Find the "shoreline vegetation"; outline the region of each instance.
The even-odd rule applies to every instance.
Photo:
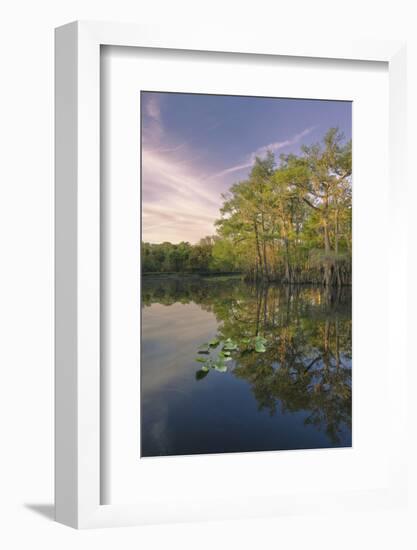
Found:
[[[351,285],[352,217],[352,148],[351,141],[346,142],[336,127],[327,131],[321,143],[302,147],[299,155],[281,155],[278,164],[270,150],[263,159],[257,157],[247,179],[234,183],[222,197],[223,203],[215,223],[217,235],[202,238],[195,246],[185,242],[174,244],[167,242],[157,244],[141,242],[142,276],[176,277],[181,276],[240,276],[250,282],[294,284],[311,284],[338,288]]]
[[[146,278],[168,278],[172,279],[181,278],[195,279],[204,278],[209,278],[211,279],[220,277],[223,278],[240,278],[244,277],[244,273],[240,272],[231,272],[215,271],[187,272],[145,272],[141,275]]]

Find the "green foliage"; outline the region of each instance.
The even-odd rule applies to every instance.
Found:
[[[259,353],[263,353],[266,352],[266,348],[265,345],[267,342],[268,341],[264,338],[259,336],[256,336],[254,340],[255,346],[255,351]]]
[[[343,137],[336,128],[331,128],[324,137],[322,144],[303,146],[301,155],[281,155],[278,168],[270,151],[264,160],[257,157],[248,179],[234,184],[225,198],[221,211],[221,217],[216,223],[220,239],[216,254],[222,259],[225,249],[233,250],[238,256],[249,279],[298,283],[322,283],[328,286],[349,284],[351,280],[351,142],[343,143]]]
[[[167,242],[157,244],[142,242],[141,249],[142,269],[142,273],[198,273],[209,273],[214,272],[223,273],[238,272],[242,271],[242,262],[239,256],[239,249],[230,241],[222,239],[218,236],[209,236],[199,240],[198,244],[192,245],[187,242],[182,242],[178,244],[174,244]]]
[[[223,373],[227,372],[227,366],[222,358],[219,358],[215,361],[214,366],[215,370],[219,372]]]
[[[236,247],[235,243],[228,239],[218,237],[215,239],[212,251],[211,268],[215,270],[232,272],[241,270],[244,263],[241,258],[239,247]]]
[[[234,342],[229,338],[224,342],[223,351],[235,351],[237,348],[237,344]]]
[[[195,358],[195,361],[204,364],[199,371],[196,372],[196,380],[202,380],[210,369],[223,373],[227,372],[228,368],[226,363],[233,361],[232,352],[238,352],[240,348],[244,350],[244,345],[252,343],[251,350],[260,353],[264,353],[266,350],[266,346],[267,340],[259,335],[251,339],[243,338],[239,348],[238,344],[229,337],[223,340],[216,337],[208,343],[204,343],[199,346],[198,351],[199,354],[209,354],[222,343],[222,348],[214,358],[210,357],[204,358],[199,357]]]

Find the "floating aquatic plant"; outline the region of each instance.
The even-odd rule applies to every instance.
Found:
[[[198,349],[198,354],[210,356],[211,352],[221,344],[221,348],[216,358],[206,357],[197,357],[195,360],[203,365],[196,373],[196,380],[202,380],[208,373],[212,369],[222,373],[227,372],[228,368],[226,363],[232,361],[232,353],[241,350],[246,353],[253,351],[257,353],[265,353],[267,341],[264,337],[258,335],[251,338],[242,338],[238,344],[230,338],[223,340],[215,338],[206,343],[201,344]]]
[[[268,341],[264,338],[260,336],[256,336],[254,340],[255,346],[255,351],[259,353],[262,353],[266,351],[266,349],[265,345],[267,342]]]
[[[229,337],[224,343],[223,348],[224,351],[233,351],[237,350],[237,344],[233,342]]]
[[[201,344],[198,350],[198,353],[201,354],[209,354],[210,352],[210,347],[209,343],[203,343],[205,344]]]
[[[209,371],[209,369],[201,369],[197,371],[195,375],[197,381],[198,381],[206,377]]]

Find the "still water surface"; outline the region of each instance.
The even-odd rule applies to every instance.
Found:
[[[145,277],[142,284],[141,451],[142,457],[150,456],[339,447],[351,446],[351,289],[345,287],[335,296],[327,296],[321,287],[251,286],[236,278],[178,279]],[[195,359],[215,359],[228,337],[238,348],[231,352],[226,373],[215,369],[201,370],[203,364]],[[265,339],[265,352],[257,353],[249,343],[258,335]],[[212,339],[220,339],[220,344],[208,353],[198,353],[199,347]]]

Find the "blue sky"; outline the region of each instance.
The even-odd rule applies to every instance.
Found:
[[[280,153],[299,153],[301,144],[310,144],[321,140],[328,128],[336,126],[342,131],[347,139],[351,139],[351,102],[184,94],[155,92],[141,92],[142,126],[142,239],[147,242],[180,241],[196,242],[201,238],[215,233],[214,222],[219,216],[219,209],[222,203],[221,194],[226,192],[234,182],[245,179],[248,175],[255,156],[263,157],[268,149],[273,151],[278,163]]]

